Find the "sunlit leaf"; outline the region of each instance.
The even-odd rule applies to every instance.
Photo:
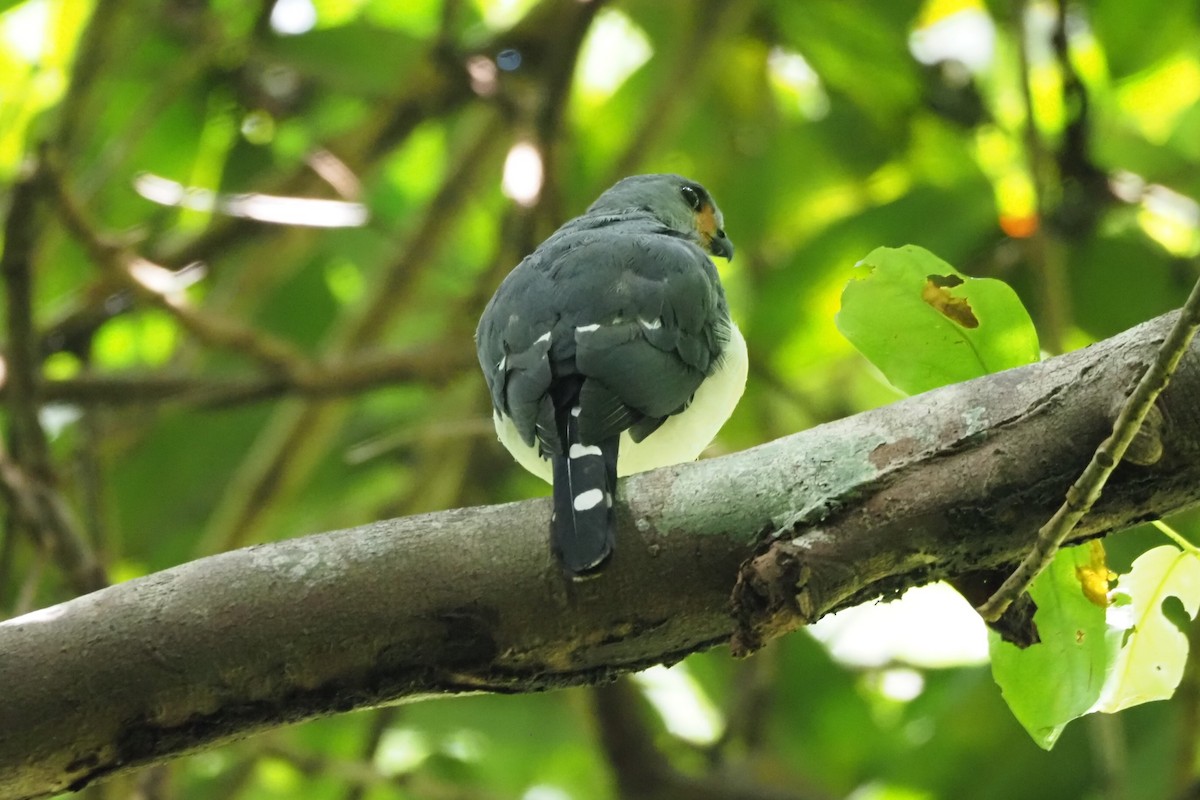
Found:
[[[1005,642],[994,632],[989,632],[993,674],[1013,714],[1039,746],[1048,749],[1053,746],[1068,722],[1088,712],[1102,692],[1106,667],[1115,656],[1115,643],[1106,636],[1105,611],[1085,597],[1076,574],[1077,568],[1090,568],[1091,558],[1087,548],[1076,547],[1060,551],[1051,566],[1034,581],[1030,593],[1038,608],[1035,619],[1041,641],[1023,650]]]
[[[912,245],[900,248],[877,248],[858,265],[842,296],[842,307],[836,318],[838,329],[901,390],[911,394],[1038,361],[1038,343],[1031,319],[1013,290],[1001,281],[966,277],[926,250]]]
[[[1182,676],[1188,651],[1188,638],[1177,622],[1166,616],[1164,606],[1172,597],[1181,602],[1188,618],[1194,618],[1200,608],[1200,557],[1168,544],[1145,552],[1135,560],[1129,573],[1121,576],[1114,592],[1116,602],[1109,608],[1110,637],[1119,648],[1101,696],[1091,710],[1113,712],[1138,704],[1171,697]]]

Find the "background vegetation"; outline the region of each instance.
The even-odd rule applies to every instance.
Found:
[[[0,0],[0,180],[3,184],[7,443],[0,470],[10,515],[0,539],[0,613],[9,616],[217,551],[391,516],[541,495],[547,488],[518,469],[495,441],[470,336],[487,296],[520,257],[621,175],[675,171],[704,182],[720,202],[739,256],[724,272],[731,305],[753,353],[749,390],[712,452],[737,450],[898,397],[834,329],[840,293],[856,262],[878,245],[921,244],[969,274],[1007,280],[1031,310],[1047,353],[1080,347],[1179,305],[1194,281],[1200,233],[1200,6],[1193,0],[1046,2],[779,0],[158,0]],[[879,621],[860,613],[787,638],[743,663],[718,650],[613,687],[534,696],[453,698],[334,718],[278,731],[87,790],[93,798],[599,798],[623,796],[774,798],[1192,798],[1200,727],[1200,676],[1191,668],[1177,699],[1071,726],[1053,753],[1039,751],[1007,711],[980,657],[982,632],[954,597],[931,590]],[[1155,534],[1141,530],[1111,541],[1112,560],[1123,567]]]

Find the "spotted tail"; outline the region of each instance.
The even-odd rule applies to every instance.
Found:
[[[615,535],[614,505],[616,485],[616,469],[619,439],[614,437],[596,445],[586,445],[581,442],[578,430],[578,407],[573,407],[566,415],[565,422],[560,422],[561,442],[565,452],[552,456],[554,511],[551,527],[552,548],[563,565],[575,578],[588,577],[601,569],[613,551]]]

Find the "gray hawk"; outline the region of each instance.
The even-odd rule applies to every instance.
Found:
[[[677,175],[658,174],[627,177],[602,194],[582,215],[564,224],[507,275],[486,307],[476,333],[478,357],[490,392],[499,439],[523,467],[553,483],[552,549],[572,578],[595,575],[614,552],[616,477],[695,459],[731,414],[744,389],[747,371],[746,343],[729,314],[723,287],[709,254],[732,258],[733,248],[723,229],[723,216],[704,186]]]

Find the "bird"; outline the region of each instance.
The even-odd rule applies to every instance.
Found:
[[[625,177],[603,193],[581,215],[565,223],[505,276],[482,314],[476,332],[477,353],[493,405],[493,418],[499,439],[522,467],[552,483],[551,549],[566,573],[575,581],[597,576],[614,553],[617,477],[696,459],[731,415],[745,388],[748,364],[746,342],[730,315],[725,293],[712,256],[732,260],[734,250],[716,202],[701,184],[672,173]]]

